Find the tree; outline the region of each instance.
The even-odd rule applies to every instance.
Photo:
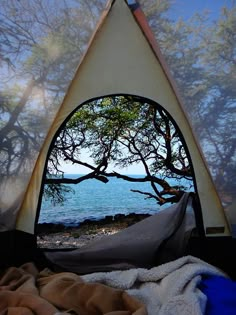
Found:
[[[208,78],[207,87],[208,92],[207,99],[202,99],[198,110],[201,114],[202,118],[198,121],[197,130],[203,140],[202,142],[206,151],[212,174],[222,198],[223,202],[229,203],[228,196],[233,196],[236,188],[234,177],[236,170],[236,161],[235,157],[236,145],[236,128],[235,124],[236,100],[235,82],[236,62],[236,37],[235,33],[236,21],[236,7],[229,8],[223,7],[221,13],[219,20],[213,26],[208,28],[202,38],[202,46],[205,52],[201,57],[201,62],[204,66]],[[209,123],[204,124],[204,120],[207,116]]]
[[[0,97],[0,112],[1,116],[0,133],[0,156],[1,178],[16,176],[29,172],[33,167],[49,126],[62,100],[92,33],[97,20],[104,6],[103,1],[78,1],[72,2],[64,0],[60,2],[39,0],[35,1],[3,1],[1,2],[0,23],[0,64],[1,68]]]
[[[178,87],[188,113],[190,117],[194,132],[200,142],[212,176],[224,204],[230,203],[234,194],[235,188],[234,176],[236,168],[235,151],[236,147],[235,112],[236,97],[235,90],[235,78],[236,42],[235,38],[236,16],[235,0],[233,0],[226,6],[222,5],[221,12],[212,19],[211,12],[214,8],[204,12],[197,13],[186,21],[180,18],[176,21],[170,20],[167,10],[172,8],[172,4],[168,2],[156,1],[141,1],[142,6],[167,62]]]
[[[148,198],[154,198],[160,205],[170,202],[177,202],[183,194],[183,179],[191,188],[193,175],[187,154],[178,131],[168,115],[159,105],[148,102],[140,98],[132,96],[114,96],[96,100],[82,106],[69,120],[58,136],[48,161],[48,171],[47,184],[76,184],[89,178],[93,178],[106,183],[111,176],[134,182],[149,182],[153,192],[133,191],[144,195]],[[76,179],[64,178],[63,169],[59,166],[62,160],[87,167],[89,173]],[[141,163],[146,175],[140,178],[123,175],[115,171],[109,171],[107,167],[126,167],[135,163]],[[89,163],[81,159],[81,151],[86,149],[94,163]],[[172,178],[172,184],[168,181]],[[56,186],[52,186],[53,191]]]

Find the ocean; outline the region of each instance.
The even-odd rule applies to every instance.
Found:
[[[54,205],[49,201],[43,198],[40,212],[39,223],[62,223],[65,225],[76,225],[85,220],[86,219],[97,220],[105,217],[106,216],[114,216],[115,214],[146,213],[153,214],[159,211],[160,207],[154,199],[145,199],[145,196],[138,193],[132,192],[129,190],[134,189],[152,193],[152,190],[149,183],[134,183],[115,178],[110,178],[108,183],[103,183],[97,180],[92,179],[86,180],[76,185],[70,185],[75,192],[67,194],[66,200],[63,205]],[[70,175],[66,174],[67,177],[79,177],[76,174]],[[139,177],[143,175],[132,175],[132,177],[136,176]]]

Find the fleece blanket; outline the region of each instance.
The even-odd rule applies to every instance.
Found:
[[[28,263],[18,268],[12,267],[5,270],[0,273],[0,315],[51,315],[68,314],[91,315],[147,315],[144,305],[135,298],[130,296],[123,289],[117,289],[98,283],[87,283],[76,274],[67,272],[57,273],[53,273],[49,270],[38,271],[34,264]]]
[[[207,297],[199,290],[198,286],[203,276],[219,276],[228,277],[223,272],[201,260],[191,256],[185,256],[174,261],[149,269],[140,268],[120,271],[94,273],[82,276],[82,279],[87,282],[95,282],[104,284],[114,288],[125,290],[130,295],[136,298],[147,306],[148,315],[200,315],[204,314],[207,300]]]
[[[54,273],[47,269],[39,272],[33,263],[28,263],[18,268],[13,267],[0,272],[0,315],[49,315],[68,314],[91,315],[180,315],[202,315],[205,311],[207,298],[198,287],[203,276],[215,276],[228,277],[222,271],[192,256],[186,256],[174,261],[149,269],[140,268],[120,271],[94,273],[81,276],[68,272]]]

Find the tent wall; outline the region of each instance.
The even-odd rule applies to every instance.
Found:
[[[222,207],[201,153],[196,142],[186,116],[170,81],[167,77],[163,67],[136,21],[125,1],[116,1],[96,33],[90,46],[83,60],[78,69],[60,109],[49,132],[37,162],[23,203],[17,219],[17,229],[34,234],[34,225],[41,186],[42,177],[49,147],[56,132],[66,118],[78,105],[96,97],[100,97],[113,94],[130,94],[147,98],[162,105],[170,114],[176,122],[185,138],[191,157],[196,177],[197,187],[203,213],[204,224],[206,229],[214,227],[217,235],[217,228],[222,229],[223,235],[230,235]]]

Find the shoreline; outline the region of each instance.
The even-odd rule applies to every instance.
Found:
[[[39,223],[36,228],[37,240],[37,244],[39,248],[51,249],[80,248],[90,243],[91,241],[100,239],[104,236],[114,234],[150,216],[150,214],[139,214],[131,213],[126,215],[122,214],[117,214],[113,216],[106,216],[105,218],[97,220],[91,220],[87,219],[80,223],[76,225],[72,226],[68,226],[61,223]]]

